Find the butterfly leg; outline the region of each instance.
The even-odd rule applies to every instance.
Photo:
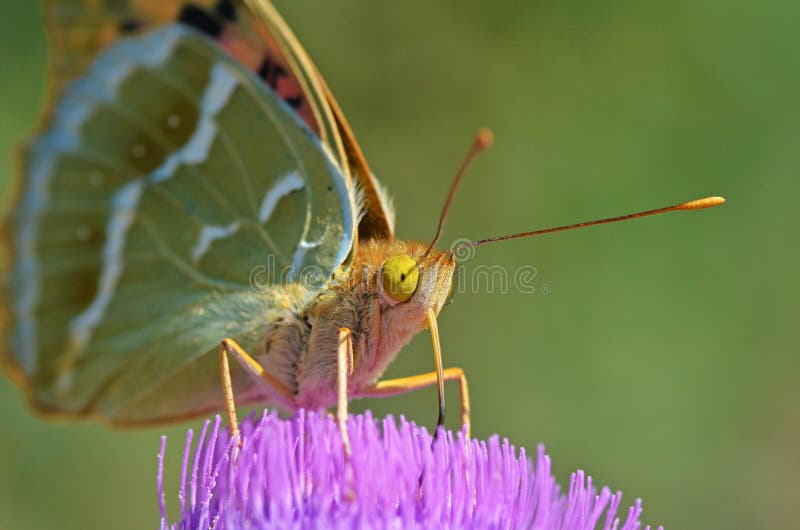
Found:
[[[348,457],[351,453],[351,448],[346,424],[348,415],[348,404],[347,381],[348,376],[353,365],[353,352],[352,331],[348,328],[340,328],[338,332],[337,367],[337,420],[339,427],[345,452]]]
[[[384,397],[402,394],[438,384],[438,373],[434,371],[428,373],[406,377],[381,381],[358,392],[357,397]],[[444,381],[458,381],[459,385],[461,404],[461,415],[462,425],[466,430],[466,436],[470,436],[470,404],[467,381],[464,371],[456,366],[442,370],[442,377]]]
[[[291,401],[294,397],[293,393],[282,383],[268,372],[254,359],[249,355],[232,339],[223,339],[221,343],[220,358],[220,369],[226,412],[228,419],[229,427],[232,437],[238,438],[241,445],[240,432],[235,407],[235,401],[233,393],[233,388],[228,360],[228,355],[232,355],[247,372],[263,380],[283,396]]]

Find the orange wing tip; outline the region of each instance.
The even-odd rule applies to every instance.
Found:
[[[686,210],[695,210],[709,208],[722,204],[726,202],[725,198],[717,196],[714,196],[690,201],[681,204],[675,209]]]
[[[492,130],[488,128],[483,128],[478,131],[475,142],[475,148],[481,151],[490,147],[494,142],[494,134]]]

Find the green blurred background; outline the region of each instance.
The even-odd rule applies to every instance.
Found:
[[[799,528],[800,425],[797,198],[800,187],[800,62],[798,58],[800,3],[776,0],[754,3],[713,0],[662,2],[452,2],[406,1],[401,4],[356,0],[328,3],[283,0],[279,6],[331,85],[375,170],[395,195],[401,238],[430,238],[448,182],[476,128],[487,124],[496,131],[496,145],[468,174],[449,218],[444,240],[477,238],[619,214],[717,193],[729,199],[725,207],[483,247],[466,267],[499,264],[512,270],[530,263],[538,269],[536,294],[463,293],[443,311],[440,324],[447,363],[463,366],[470,378],[475,436],[497,432],[530,449],[544,441],[563,484],[573,469],[584,468],[600,483],[623,490],[625,505],[642,496],[645,521],[677,528]],[[112,431],[94,424],[57,425],[32,417],[10,382],[0,379],[0,527],[7,529],[137,529],[157,527],[156,458],[161,433],[170,435],[167,465],[169,502],[173,509],[185,425],[133,432]],[[0,170],[4,189],[11,171],[10,151],[34,123],[43,88],[46,53],[37,2],[6,2],[0,20],[0,151],[7,154]],[[357,405],[356,410],[401,413],[431,427],[437,415],[433,391]],[[430,338],[421,333],[390,368],[390,376],[431,370]],[[457,426],[457,388],[451,387],[451,426]]]

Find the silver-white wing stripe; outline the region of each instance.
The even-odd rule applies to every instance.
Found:
[[[324,237],[318,241],[308,242],[303,239],[301,239],[297,246],[293,256],[292,264],[287,278],[289,281],[293,281],[299,277],[298,275],[305,272],[314,272],[312,271],[300,271],[301,267],[306,255],[307,251],[319,247],[324,239]]]
[[[271,216],[278,202],[284,197],[295,191],[298,191],[304,188],[305,182],[301,175],[296,171],[292,171],[280,179],[268,190],[263,199],[259,211],[259,219],[262,223],[267,221]]]
[[[214,241],[231,236],[239,230],[240,224],[238,221],[226,226],[210,225],[203,226],[198,237],[198,239],[192,250],[192,260],[195,262],[199,261],[209,250]]]
[[[19,331],[19,339],[17,356],[24,370],[31,374],[36,368],[37,349],[35,312],[39,302],[39,269],[36,254],[40,219],[49,202],[50,178],[57,155],[76,149],[79,143],[80,130],[94,107],[89,101],[109,101],[115,97],[119,85],[133,70],[133,63],[156,65],[163,63],[172,53],[180,35],[176,32],[159,31],[137,44],[121,42],[97,60],[86,77],[76,82],[65,92],[62,104],[56,113],[52,128],[38,139],[30,151],[31,162],[19,215],[17,272],[21,291],[14,309]],[[106,83],[97,83],[98,77]],[[117,53],[122,54],[122,61]]]
[[[151,173],[149,178],[151,182],[159,182],[169,179],[175,172],[178,166],[182,164],[195,164],[206,160],[217,132],[217,127],[214,118],[229,100],[238,84],[237,78],[229,72],[224,64],[215,64],[212,69],[209,83],[205,90],[200,103],[201,115],[196,128],[189,140],[184,146],[166,158],[163,164]]]
[[[106,236],[102,254],[102,269],[98,284],[98,292],[89,307],[70,322],[70,329],[74,348],[78,351],[82,351],[90,338],[92,332],[102,318],[107,307],[111,300],[118,281],[124,269],[123,255],[127,233],[135,218],[136,212],[144,187],[144,181],[136,180],[128,183],[115,193],[112,199],[112,213],[107,225]]]

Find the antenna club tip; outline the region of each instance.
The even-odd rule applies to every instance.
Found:
[[[726,202],[725,198],[717,196],[713,196],[686,202],[680,205],[680,209],[689,210],[703,209],[715,206],[722,204]]]
[[[494,142],[494,134],[492,130],[488,128],[481,128],[478,132],[476,137],[475,144],[476,148],[481,150],[489,148]]]

